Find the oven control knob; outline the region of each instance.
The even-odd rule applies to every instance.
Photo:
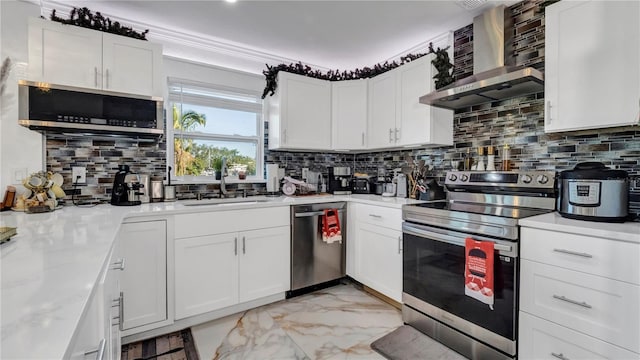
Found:
[[[457,180],[457,176],[454,174],[450,174],[449,179],[451,181],[455,181]]]
[[[549,178],[545,175],[539,175],[537,178],[537,182],[541,184],[546,184],[549,180]]]
[[[461,177],[461,181],[466,182],[469,178],[466,174],[462,174]]]
[[[523,183],[527,184],[531,183],[532,179],[533,180],[531,176],[526,174],[524,174],[521,179]]]

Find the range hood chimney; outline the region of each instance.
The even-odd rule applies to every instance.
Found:
[[[538,70],[530,67],[515,66],[515,57],[513,51],[513,23],[510,9],[503,5],[499,5],[474,18],[473,27],[473,56],[474,68],[473,75],[421,97],[420,103],[453,110],[488,102],[506,99],[544,91],[543,73]]]

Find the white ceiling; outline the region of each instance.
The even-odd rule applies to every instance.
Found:
[[[274,65],[280,62],[299,61],[323,69],[351,70],[393,59],[412,51],[423,51],[429,41],[446,39],[449,32],[471,23],[474,16],[486,9],[501,4],[511,5],[518,1],[490,1],[472,10],[465,9],[462,3],[480,2],[479,0],[453,1],[298,1],[238,0],[235,4],[221,1],[82,0],[42,0],[46,7],[57,9],[58,16],[67,17],[70,6],[89,8],[94,13],[100,11],[103,15],[133,26],[135,30],[151,29],[148,38],[155,41],[155,36],[176,37],[184,42],[194,41],[215,44],[216,50],[229,52],[238,51],[254,57],[263,69],[265,61]],[[206,57],[181,52],[177,47],[166,47],[172,56],[185,57],[216,64],[215,60],[207,61]],[[50,11],[43,9],[43,15],[48,18]],[[230,67],[234,64],[219,64]],[[245,68],[241,70],[258,71]]]

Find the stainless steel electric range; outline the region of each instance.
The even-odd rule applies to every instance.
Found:
[[[471,359],[511,359],[517,356],[517,329],[519,266],[519,219],[553,211],[556,203],[555,172],[537,171],[497,172],[456,172],[446,173],[447,200],[403,206],[403,321]]]

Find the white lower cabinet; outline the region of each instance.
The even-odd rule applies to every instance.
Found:
[[[122,224],[118,239],[122,255],[126,259],[121,281],[122,301],[122,330],[128,330],[168,320],[167,300],[167,220],[154,220],[126,223]]]
[[[290,246],[289,207],[225,211],[176,216],[175,263],[175,318],[178,320],[284,292],[290,289]],[[251,222],[242,220],[251,218]],[[215,229],[222,233],[214,233]]]
[[[640,287],[636,271],[640,245],[616,240],[525,227],[521,228],[521,266],[519,328],[519,359],[640,359],[640,306]],[[622,272],[622,265],[628,270]]]
[[[355,252],[354,263],[354,278],[358,281],[372,289],[398,302],[402,301],[402,251],[401,210],[392,208],[361,204],[355,204],[355,219],[353,227],[354,241],[353,248]]]
[[[520,346],[519,360],[534,360],[547,359],[551,360],[564,359],[576,360],[581,359],[587,360],[604,359],[620,360],[627,359],[640,359],[639,355],[606,342],[581,333],[570,328],[564,327],[521,311],[519,320],[520,326],[519,338]]]

